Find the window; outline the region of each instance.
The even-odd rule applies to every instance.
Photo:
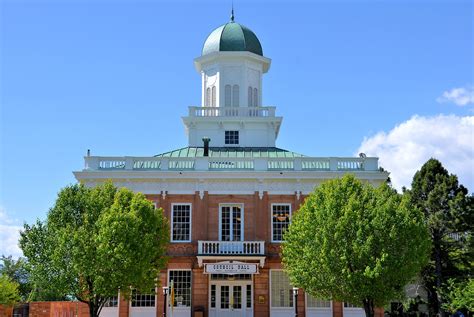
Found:
[[[291,219],[291,204],[272,204],[272,242],[279,242],[283,241],[283,236],[290,223]]]
[[[205,106],[208,107],[210,106],[211,90],[209,87],[206,90],[206,94],[205,98],[206,96]]]
[[[307,307],[312,308],[330,308],[331,306],[331,301],[323,300],[316,298],[308,294],[307,295],[306,299],[307,301]]]
[[[254,88],[254,92],[253,95],[254,101],[253,106],[256,107],[258,106],[258,89],[256,88]]]
[[[233,145],[238,144],[239,144],[239,131],[225,131],[225,144]]]
[[[361,306],[358,306],[354,304],[350,303],[344,302],[344,308],[361,308]]]
[[[253,98],[252,97],[253,91],[252,87],[249,87],[248,90],[248,107],[251,107],[252,105]]]
[[[230,107],[231,105],[231,86],[229,85],[225,85],[225,105],[226,107]]]
[[[172,204],[172,236],[171,238],[172,242],[191,242],[191,204]]]
[[[155,302],[156,296],[155,291],[156,290],[152,289],[149,294],[142,294],[135,290],[132,291],[131,306],[134,307],[155,307]]]
[[[191,271],[179,270],[169,270],[169,280],[168,286],[170,286],[173,280],[174,295],[174,299],[173,306],[176,307],[191,307]]]
[[[234,107],[238,107],[239,105],[239,86],[237,85],[233,85],[232,90],[232,106]]]
[[[118,296],[111,296],[110,298],[105,301],[107,302],[105,302],[103,307],[118,307]]]
[[[290,284],[289,279],[287,275],[284,271],[272,270],[270,275],[271,289],[271,307],[293,307],[293,294],[292,287]]]
[[[214,107],[216,107],[216,87],[214,86],[212,86],[212,102],[211,106]]]

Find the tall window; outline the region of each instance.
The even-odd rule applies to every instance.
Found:
[[[232,106],[234,107],[238,107],[239,105],[239,86],[237,85],[233,85],[232,90]]]
[[[271,291],[271,307],[293,307],[293,296],[292,287],[290,284],[287,274],[283,271],[276,270],[272,270],[270,275]]]
[[[191,271],[179,270],[169,270],[169,280],[168,286],[170,286],[173,280],[174,295],[174,299],[173,306],[176,307],[191,307]]]
[[[205,106],[208,107],[210,106],[211,93],[211,89],[208,87],[206,90],[206,95]]]
[[[211,106],[214,107],[216,107],[216,87],[214,86],[212,86],[212,102]]]
[[[135,290],[133,290],[131,300],[131,306],[134,307],[155,307],[156,294],[154,289],[153,289],[147,294],[142,294],[138,292]]]
[[[326,300],[322,300],[314,297],[308,294],[307,295],[306,299],[307,303],[307,307],[312,308],[330,308],[331,306],[331,301]]]
[[[234,145],[239,144],[239,131],[225,131],[225,144]]]
[[[283,241],[283,236],[290,223],[291,211],[291,204],[272,204],[272,242],[279,242]]]
[[[253,100],[252,95],[253,95],[253,91],[252,87],[248,87],[248,107],[251,107],[252,105]]]
[[[253,106],[256,107],[258,106],[258,89],[256,88],[254,88],[254,92],[253,97],[254,99]]]
[[[225,85],[225,105],[226,107],[230,107],[231,105],[232,96],[231,95],[231,85]]]
[[[191,242],[191,204],[172,204],[172,242]]]

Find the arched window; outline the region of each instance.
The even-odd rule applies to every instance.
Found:
[[[258,98],[259,100],[258,89],[256,88],[254,88],[254,96],[253,94],[254,102],[254,106],[257,107],[258,105]]]
[[[232,106],[235,107],[239,107],[239,86],[237,85],[233,85],[232,90]]]
[[[205,102],[205,106],[208,107],[210,106],[211,90],[209,87],[206,90]]]
[[[248,90],[248,106],[251,107],[252,105],[253,98],[252,97],[253,90],[252,87],[249,87]]]
[[[214,86],[212,86],[212,102],[211,106],[214,107],[216,107],[216,87]]]
[[[230,107],[231,105],[231,85],[225,85],[225,105],[226,107]]]

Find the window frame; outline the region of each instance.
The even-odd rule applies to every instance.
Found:
[[[224,145],[227,146],[238,146],[240,143],[240,130],[225,130],[224,133]],[[233,136],[235,137],[236,134],[237,137],[237,143],[227,143],[227,138],[226,134],[232,132],[237,133]],[[230,135],[229,138],[230,140]]]
[[[170,216],[171,220],[170,229],[170,242],[175,243],[188,243],[192,242],[192,203],[172,203],[171,206],[171,211]],[[173,239],[174,219],[174,206],[189,206],[189,239],[187,240],[175,240]]]
[[[274,240],[274,228],[273,223],[274,225],[273,218],[273,210],[274,206],[289,206],[289,225],[291,224],[292,214],[292,204],[290,203],[272,203],[270,209],[271,207],[270,213],[271,237],[271,242],[274,243],[281,243],[284,241],[282,235],[282,240]]]
[[[189,294],[190,298],[189,300],[190,306],[174,306],[174,303],[167,308],[169,310],[172,306],[174,310],[175,309],[191,309],[191,308],[193,304],[193,294],[192,296],[193,288],[193,273],[191,269],[168,269],[167,272],[167,286],[169,289],[169,293],[168,293],[170,299],[170,297],[171,292],[170,285],[171,280],[170,277],[170,272],[173,271],[185,271],[190,272],[190,290]],[[170,301],[171,300],[169,299],[166,300]]]
[[[273,306],[273,302],[272,289],[273,283],[272,272],[276,272],[277,271],[282,272],[286,274],[284,270],[282,269],[270,269],[269,272],[269,305],[270,311],[273,310],[283,310],[294,309],[295,306],[293,293],[292,292],[291,299],[291,306]],[[290,290],[292,290],[292,286],[290,282]]]
[[[158,289],[155,285],[155,292],[154,305],[152,306],[133,306],[133,301],[134,303],[133,296],[133,292],[137,290],[132,290],[132,294],[130,299],[129,304],[130,309],[136,309],[141,310],[146,309],[153,310],[157,308],[158,296]],[[150,293],[144,294],[141,293],[137,295],[154,295],[152,294],[148,294]]]
[[[305,293],[305,306],[307,310],[331,310],[332,312],[333,306],[333,302],[334,301],[330,300],[329,301],[330,304],[329,307],[317,307],[309,306],[308,303],[308,297],[310,296],[312,296],[307,293]],[[328,301],[326,300],[314,298],[317,300],[324,301]]]
[[[245,236],[244,228],[245,230],[244,222],[245,218],[244,214],[245,214],[244,204],[242,203],[220,203],[219,206],[218,213],[219,211],[218,218],[219,227],[218,236],[218,241],[224,241],[226,240],[222,240],[222,207],[230,207],[232,213],[232,208],[235,207],[239,207],[241,210],[241,214],[240,233],[241,237],[240,240],[229,240],[232,241],[245,241],[245,239],[244,234]],[[230,224],[231,235],[233,238],[232,225],[232,224]],[[233,217],[229,218],[233,220]]]

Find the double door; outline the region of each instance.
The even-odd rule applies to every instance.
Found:
[[[219,282],[211,283],[210,288],[210,316],[237,317],[253,317],[252,285],[250,281],[248,282]]]

